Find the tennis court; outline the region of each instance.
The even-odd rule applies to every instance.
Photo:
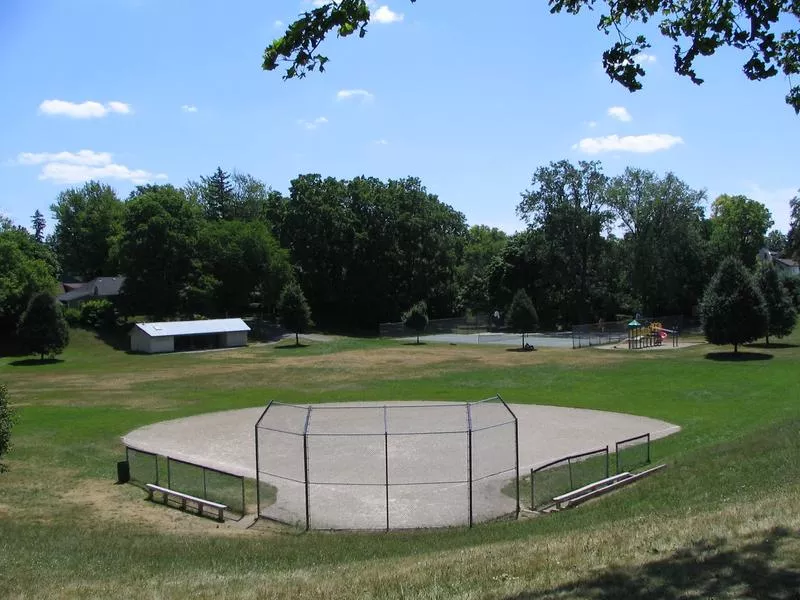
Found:
[[[517,346],[522,346],[522,334],[482,332],[461,334],[453,333],[441,333],[421,336],[419,341],[427,343],[466,344],[487,344],[512,347]],[[561,332],[557,333],[531,333],[525,335],[525,342],[535,347],[560,348],[573,348],[571,332]],[[404,342],[416,342],[416,336],[399,338]]]

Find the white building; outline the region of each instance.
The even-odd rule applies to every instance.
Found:
[[[247,334],[250,328],[241,318],[223,319],[144,323],[137,323],[130,332],[131,350],[135,352],[152,353],[172,352],[176,350],[185,350],[247,346]]]

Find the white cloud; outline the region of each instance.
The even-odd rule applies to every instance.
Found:
[[[363,102],[370,101],[374,99],[374,95],[368,91],[363,89],[345,89],[337,92],[336,97],[339,100],[345,100],[350,99],[361,98]]]
[[[184,112],[190,113],[194,113],[198,112],[197,106],[185,104],[181,106],[181,110]]]
[[[594,128],[597,126],[597,122],[595,121],[589,121],[585,124],[590,128]]]
[[[30,153],[24,152],[19,154],[17,158],[17,163],[23,165],[36,165],[55,162],[69,164],[90,166],[106,165],[112,163],[112,154],[105,152],[95,152],[91,150],[81,150],[77,152],[39,153]]]
[[[404,14],[393,12],[388,6],[383,5],[371,12],[371,21],[383,24],[387,24],[404,21]]]
[[[275,20],[277,21],[274,21],[273,26],[275,28],[280,28],[284,27],[284,25],[283,21],[279,20]]]
[[[634,61],[640,64],[647,63],[655,63],[657,59],[655,55],[644,53],[639,53],[634,59]]]
[[[77,152],[40,153],[20,153],[17,158],[17,163],[23,165],[43,165],[38,177],[41,180],[49,180],[57,183],[72,184],[80,183],[93,179],[115,179],[127,181],[138,184],[167,179],[167,175],[162,173],[153,173],[140,169],[131,169],[124,165],[113,163],[113,154],[106,152],[95,152],[91,150],[81,150]]]
[[[95,101],[87,101],[80,103],[75,103],[62,100],[55,99],[43,101],[39,107],[39,111],[44,114],[53,116],[60,115],[78,119],[102,118],[106,116],[110,113],[129,114],[132,112],[130,105],[119,101],[112,101],[105,104],[105,105]]]
[[[321,116],[311,121],[300,119],[298,120],[298,124],[305,128],[307,130],[312,130],[317,129],[320,125],[328,123],[328,118]]]
[[[608,109],[607,114],[613,118],[625,122],[629,122],[633,119],[630,114],[625,107],[619,106],[613,106]]]
[[[618,151],[640,153],[650,153],[668,149],[678,144],[685,143],[681,137],[667,134],[650,134],[627,136],[619,136],[615,134],[608,136],[582,139],[576,144],[572,148],[588,154]]]
[[[375,145],[384,146],[388,145],[390,143],[385,139],[379,139],[374,142]]]

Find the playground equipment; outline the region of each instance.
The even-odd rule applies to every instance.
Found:
[[[628,350],[656,347],[664,345],[665,339],[670,338],[673,347],[678,347],[679,333],[678,328],[670,329],[664,328],[661,322],[655,321],[645,324],[641,323],[635,319],[628,323]]]

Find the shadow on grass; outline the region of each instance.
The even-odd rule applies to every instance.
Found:
[[[507,598],[507,600],[542,600],[552,598],[572,598],[598,600],[636,599],[721,598],[797,598],[800,587],[800,571],[790,559],[797,546],[800,535],[786,528],[778,527],[749,537],[745,546],[733,546],[722,537],[711,541],[703,540],[679,550],[666,558],[635,567],[609,569],[590,579],[538,593],[525,593]]]
[[[295,350],[309,347],[311,344],[306,344],[302,343],[296,344],[287,345],[279,346],[275,346],[275,350]]]
[[[769,360],[773,358],[772,354],[757,352],[743,352],[741,351],[737,353],[733,352],[710,352],[705,355],[705,359],[722,362],[745,362]]]
[[[777,343],[771,342],[770,344],[762,343],[755,343],[746,345],[747,348],[768,349],[787,349],[796,348],[800,347],[800,345],[796,344],[788,343]]]
[[[53,358],[46,358],[42,360],[38,358],[30,358],[26,359],[18,360],[11,362],[7,363],[11,366],[19,367],[20,366],[26,367],[29,366],[40,366],[56,364],[62,363],[65,361],[63,359]]]
[[[410,342],[403,342],[403,345],[408,346],[420,346],[427,345],[427,342],[422,341],[418,342],[412,341],[408,341]]]
[[[535,347],[526,348],[518,347],[514,347],[512,348],[507,348],[506,351],[509,352],[530,352],[537,351]]]

